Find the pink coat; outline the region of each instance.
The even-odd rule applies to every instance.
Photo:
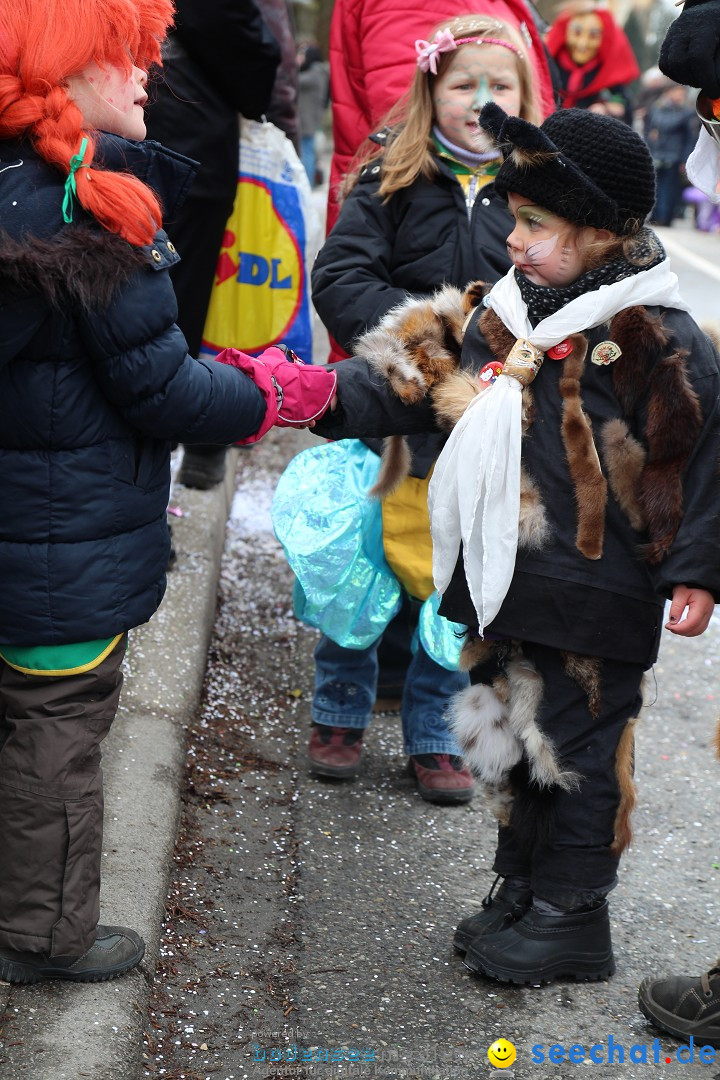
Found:
[[[536,70],[541,103],[545,116],[554,111],[551,79],[542,43],[532,18],[523,0],[425,0],[421,3],[409,3],[405,0],[335,0],[330,30],[330,57],[334,150],[331,168],[327,227],[329,231],[337,216],[336,189],[360,144],[377,126],[380,120],[409,87],[415,70],[415,39],[426,38],[435,24],[464,13],[485,14],[504,20],[516,26],[525,23],[533,41],[532,61]]]

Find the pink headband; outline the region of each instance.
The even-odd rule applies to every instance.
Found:
[[[437,64],[439,54],[453,51],[460,45],[468,43],[500,45],[512,51],[522,59],[524,54],[513,44],[502,39],[487,37],[470,37],[455,39],[448,28],[437,32],[433,43],[420,39],[415,42],[417,57],[417,66],[426,74],[429,70],[433,75],[437,75]]]

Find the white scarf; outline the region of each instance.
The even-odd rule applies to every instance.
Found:
[[[517,552],[520,493],[522,386],[516,378],[501,374],[492,385],[475,397],[452,432],[435,466],[429,488],[429,505],[433,546],[433,574],[436,590],[442,595],[450,582],[462,543],[465,574],[481,632],[495,618],[510,586]],[[631,306],[652,305],[688,311],[688,306],[680,297],[677,278],[665,260],[650,269],[577,297],[533,329],[512,268],[493,288],[485,300],[516,338],[524,338],[544,352],[573,334],[607,323],[615,314]]]

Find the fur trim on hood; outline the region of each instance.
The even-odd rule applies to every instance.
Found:
[[[142,249],[137,249],[116,235],[96,227],[79,225],[61,231],[49,239],[27,236],[18,241],[0,230],[0,294],[15,299],[41,294],[53,308],[59,309],[68,304],[90,310],[107,306],[115,292],[147,259]]]

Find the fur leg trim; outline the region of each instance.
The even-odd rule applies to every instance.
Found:
[[[563,372],[559,384],[563,402],[562,436],[575,493],[577,512],[576,547],[586,558],[596,560],[602,557],[607,496],[607,482],[603,476],[593,438],[591,423],[581,407],[580,384],[587,348],[587,341],[583,335],[572,335],[573,351],[563,362]]]
[[[507,710],[490,686],[481,683],[472,686],[453,697],[449,712],[448,725],[460,747],[466,762],[474,774],[490,785],[499,786],[509,771],[521,758],[522,746],[509,727]]]
[[[587,696],[589,712],[595,720],[599,717],[601,701],[600,679],[602,662],[600,658],[570,653],[563,653],[563,664],[566,672],[585,692]]]
[[[469,671],[490,659],[495,647],[495,642],[481,638],[476,635],[470,636],[466,634],[463,644],[460,656],[459,665],[460,670]]]
[[[497,787],[491,787],[486,785],[484,791],[487,804],[492,814],[497,820],[499,824],[506,827],[510,825],[513,800],[513,793],[512,788],[508,785],[504,785]]]
[[[508,661],[507,672],[509,687],[509,718],[511,731],[522,744],[529,764],[531,778],[539,787],[548,788],[556,785],[566,790],[573,790],[579,786],[579,778],[576,772],[561,769],[552,743],[537,725],[536,719],[543,696],[544,690],[542,677],[532,663],[522,656]]]
[[[636,531],[643,531],[647,525],[640,501],[640,486],[642,473],[646,460],[646,453],[644,447],[631,435],[626,423],[619,418],[608,421],[602,428],[601,437],[604,458],[610,487],[615,499]]]
[[[636,786],[634,780],[634,735],[637,718],[632,718],[627,724],[619,741],[616,753],[616,775],[620,793],[620,800],[616,815],[614,829],[614,838],[610,851],[619,857],[632,841],[631,815],[636,805]]]

